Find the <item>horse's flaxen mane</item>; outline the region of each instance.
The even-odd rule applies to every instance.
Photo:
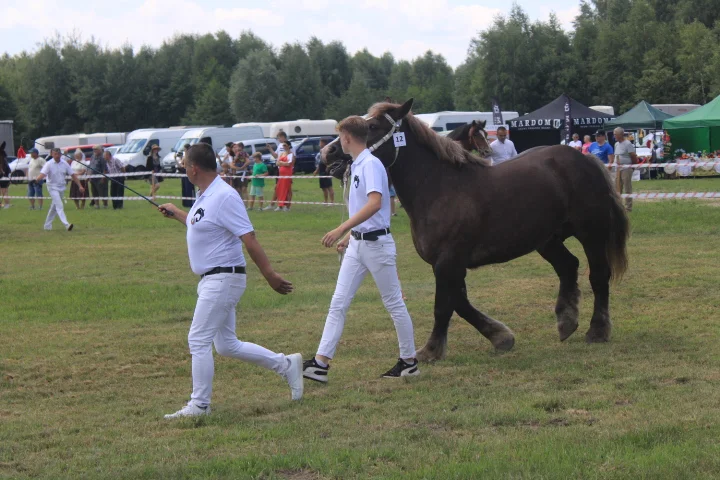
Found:
[[[420,144],[427,147],[440,159],[446,162],[457,165],[470,164],[475,164],[489,166],[491,162],[480,157],[473,155],[465,150],[459,143],[453,140],[439,135],[429,127],[409,113],[404,119],[407,123]],[[380,117],[390,111],[401,107],[401,105],[381,102],[375,104],[369,109],[368,114],[373,117]]]

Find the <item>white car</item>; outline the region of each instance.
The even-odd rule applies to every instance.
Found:
[[[26,177],[29,169],[29,163],[31,158],[29,155],[24,158],[20,159],[16,159],[8,163],[11,171],[10,178],[17,177]],[[14,181],[13,183],[19,183],[19,181],[17,182]],[[9,159],[13,157],[9,157]]]

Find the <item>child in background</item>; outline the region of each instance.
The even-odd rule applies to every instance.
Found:
[[[262,162],[262,155],[259,151],[251,155],[254,160],[250,190],[249,206],[249,210],[253,210],[256,197],[258,198],[259,205],[257,210],[262,211],[264,200],[264,193],[265,179],[260,177],[264,177],[269,174],[267,166]]]

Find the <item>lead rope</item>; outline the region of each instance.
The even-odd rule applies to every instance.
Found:
[[[345,213],[347,212],[349,216],[349,191],[347,187],[350,178],[351,164],[353,162],[349,162],[346,168],[346,170],[343,176],[343,197],[344,207],[341,214],[341,220],[340,224],[344,223],[345,219]],[[344,258],[345,252],[341,252],[343,253],[338,253],[339,262],[342,264]]]

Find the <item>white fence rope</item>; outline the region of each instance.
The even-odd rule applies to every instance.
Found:
[[[630,194],[622,194],[621,198],[648,199],[711,199],[720,198],[720,192],[642,192]],[[608,169],[616,170],[648,168],[712,166],[720,173],[720,161],[713,162],[689,162],[658,164],[614,165],[607,165]],[[328,178],[333,180],[334,176],[265,176],[239,175],[220,175],[225,179],[232,179],[239,178],[249,180],[254,178],[269,179],[306,179],[311,180]],[[185,178],[187,174],[157,173],[142,171],[144,172],[135,172],[107,174],[106,177],[150,177]],[[141,197],[65,197],[65,200],[83,200],[87,201],[112,200],[134,201],[145,200]],[[345,206],[341,203],[290,201],[290,204],[303,205]],[[155,199],[172,200],[194,200],[196,197],[184,197],[178,196],[156,195]],[[10,199],[37,199],[50,200],[52,197],[6,196]],[[79,175],[78,179],[82,180],[101,179],[103,175],[97,174],[93,175]],[[27,181],[30,177],[13,177],[12,181]],[[278,203],[271,201],[272,196],[264,199],[265,204]],[[0,180],[10,180],[6,177],[0,177]],[[71,176],[66,178],[71,181]]]
[[[614,171],[618,169],[622,170],[631,169],[660,169],[671,170],[666,173],[673,173],[679,169],[683,169],[687,176],[693,168],[702,168],[707,171],[714,170],[720,174],[720,161],[680,161],[682,162],[640,164],[628,165],[606,164],[607,169]],[[142,172],[132,172],[112,174],[106,174],[107,177],[133,177],[144,176],[153,177],[180,178],[187,177],[186,174],[158,172],[158,173],[144,171]],[[224,178],[235,178],[252,179],[256,178],[269,179],[282,179],[286,178],[295,179],[331,179],[336,178],[328,175],[322,176],[263,176],[241,175],[220,175]],[[15,182],[25,182],[31,180],[35,180],[25,176],[15,176],[11,178],[5,177],[0,177],[0,180],[11,180]],[[90,179],[103,178],[103,175],[96,174],[90,175],[77,175],[80,180]]]

